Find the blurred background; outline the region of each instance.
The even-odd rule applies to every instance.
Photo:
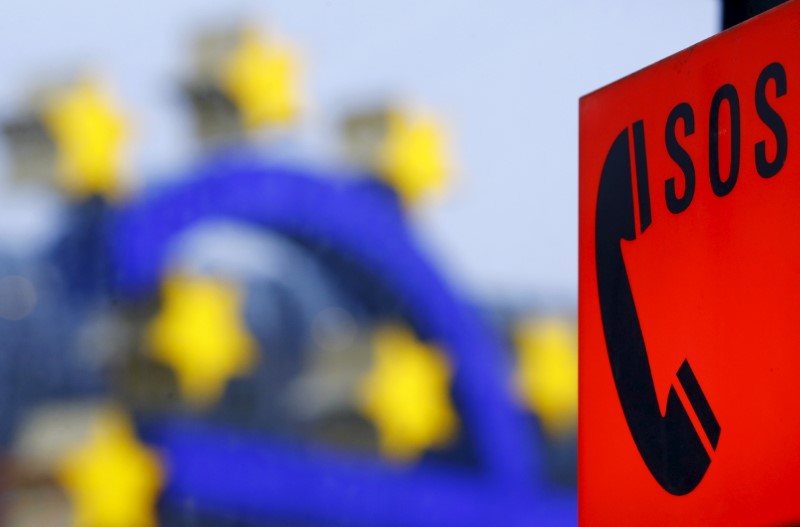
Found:
[[[11,526],[311,526],[572,525],[576,524],[577,306],[577,98],[719,31],[746,16],[747,3],[686,0],[675,2],[453,2],[343,0],[334,2],[142,2],[122,4],[88,1],[5,2],[0,19],[0,123],[0,524]]]

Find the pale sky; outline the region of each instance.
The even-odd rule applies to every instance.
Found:
[[[336,155],[334,124],[344,108],[363,97],[372,100],[399,95],[439,114],[451,127],[460,174],[446,200],[417,213],[416,222],[425,245],[456,283],[479,295],[556,296],[574,304],[577,292],[577,223],[578,97],[716,33],[720,26],[720,0],[624,1],[513,1],[417,0],[233,1],[204,0],[115,2],[104,0],[4,0],[0,13],[0,115],[10,115],[30,84],[40,77],[88,68],[104,73],[134,118],[137,135],[134,156],[136,171],[146,178],[180,171],[191,158],[194,146],[189,116],[180,103],[176,83],[185,71],[191,38],[197,29],[222,21],[255,20],[298,46],[307,58],[305,84],[309,107],[296,136],[317,160]],[[5,154],[0,149],[0,172],[8,168]]]

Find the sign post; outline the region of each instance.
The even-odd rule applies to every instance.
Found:
[[[800,0],[777,8],[580,99],[579,331],[580,335],[579,476],[579,518],[582,525],[793,525],[800,521],[800,87]]]

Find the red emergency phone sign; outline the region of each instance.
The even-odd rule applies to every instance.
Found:
[[[790,2],[580,99],[579,310],[579,518],[581,525],[704,525],[800,525],[800,39],[800,0]]]

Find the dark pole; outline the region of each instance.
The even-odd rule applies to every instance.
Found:
[[[722,28],[726,29],[742,22],[786,1],[787,0],[723,0],[723,14]]]

